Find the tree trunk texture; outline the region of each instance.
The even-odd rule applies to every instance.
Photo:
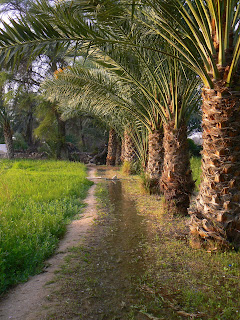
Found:
[[[121,154],[120,159],[123,164],[125,157],[125,139],[123,135],[122,139],[121,148]]]
[[[151,132],[149,132],[148,145],[148,159],[147,168],[146,170],[148,186],[150,193],[158,193],[160,192],[160,188],[159,183],[162,171],[164,155],[163,142],[163,129],[156,130],[156,129]]]
[[[14,151],[12,135],[12,131],[9,122],[5,122],[3,128],[5,142],[7,150],[7,158],[10,159],[14,158]]]
[[[196,202],[196,206],[189,210],[191,217],[190,229],[192,246],[198,248],[202,246],[208,249],[227,248],[234,246],[240,248],[240,111],[240,94],[239,90],[234,91],[226,88],[222,88],[221,83],[216,83],[214,90],[203,88],[203,117],[202,121],[203,131],[202,174],[199,195]]]
[[[174,121],[172,121],[164,125],[164,136],[163,140],[164,152],[164,159],[162,175],[160,181],[160,188],[164,195],[168,211],[173,214],[187,215],[187,211],[190,201],[190,196],[194,188],[194,183],[192,179],[192,173],[190,167],[189,154],[187,136],[187,127],[183,121],[178,129],[174,129]]]
[[[136,159],[136,150],[135,145],[129,131],[129,129],[126,129],[124,132],[124,161],[131,163],[133,163]]]
[[[115,166],[116,157],[117,145],[117,135],[114,129],[112,127],[109,132],[108,150],[107,158],[106,161],[106,165]]]
[[[122,147],[120,138],[118,138],[117,141],[116,157],[115,165],[118,166],[121,164],[121,153]]]

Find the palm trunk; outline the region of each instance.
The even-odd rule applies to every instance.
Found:
[[[131,136],[130,130],[129,128],[124,130],[124,148],[123,147],[122,151],[124,150],[124,155],[122,159],[123,163],[122,171],[127,175],[129,175],[135,173],[136,173],[136,169],[134,165],[136,161],[137,154],[136,152],[136,148],[133,140]]]
[[[115,165],[118,166],[121,164],[121,150],[122,148],[120,139],[121,138],[117,139],[117,143],[116,158]]]
[[[131,163],[133,163],[136,159],[136,150],[135,145],[131,136],[129,129],[126,129],[124,132],[124,161]]]
[[[203,88],[203,141],[202,164],[202,180],[199,195],[196,202],[196,206],[190,210],[191,219],[190,228],[193,247],[220,248],[229,247],[231,242],[236,247],[240,248],[240,166],[239,162],[240,156],[240,95],[239,90],[232,90],[221,87],[221,83],[216,83],[214,90]]]
[[[14,158],[14,149],[13,144],[12,133],[11,129],[10,124],[9,122],[5,122],[3,126],[4,137],[7,150],[7,158],[10,159]]]
[[[122,163],[124,162],[125,154],[125,140],[123,135],[122,139],[121,148],[121,154],[120,159]]]
[[[163,140],[164,152],[164,159],[163,170],[160,182],[161,191],[163,192],[166,203],[166,206],[170,213],[176,214],[187,215],[187,211],[190,201],[190,196],[194,187],[190,166],[188,145],[187,136],[187,127],[183,121],[178,129],[174,129],[174,121],[171,121],[164,125],[164,136]]]
[[[111,166],[115,166],[116,157],[117,145],[117,135],[114,129],[112,127],[109,132],[108,150],[108,156],[107,154],[106,164]]]
[[[164,150],[163,147],[163,132],[162,128],[158,130],[155,129],[150,132],[149,131],[148,147],[149,145],[148,152],[148,162],[146,171],[147,177],[147,182],[150,193],[159,193],[160,191],[159,183],[162,171],[163,161]]]

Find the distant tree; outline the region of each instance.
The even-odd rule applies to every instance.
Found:
[[[7,150],[7,157],[11,160],[14,156],[14,152],[13,141],[11,123],[10,119],[10,115],[5,99],[5,94],[4,87],[9,78],[9,74],[5,72],[1,72],[0,75],[0,124],[2,128],[5,142]]]

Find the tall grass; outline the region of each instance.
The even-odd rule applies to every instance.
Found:
[[[86,172],[83,164],[58,161],[19,160],[13,161],[4,160],[0,162],[0,292],[4,291],[10,286],[18,282],[26,280],[29,276],[39,271],[43,265],[43,261],[52,254],[57,244],[59,239],[64,233],[66,225],[73,216],[78,213],[83,205],[81,201],[86,195],[87,190],[91,184],[86,178]]]
[[[194,182],[195,181],[196,188],[198,191],[198,189],[200,183],[201,175],[201,157],[192,157],[190,161],[192,172]]]

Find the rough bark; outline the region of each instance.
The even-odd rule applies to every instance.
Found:
[[[111,166],[115,166],[116,157],[117,145],[117,135],[114,129],[112,127],[109,132],[108,150],[107,158],[106,160],[106,164]]]
[[[122,148],[120,139],[117,139],[117,143],[116,158],[115,165],[117,166],[121,164],[121,150]]]
[[[191,242],[194,247],[204,247],[212,249],[221,248],[225,248],[231,246],[240,247],[240,143],[240,94],[239,90],[233,90],[222,87],[222,82],[216,83],[213,90],[203,88],[203,117],[202,121],[203,131],[202,173],[199,195],[196,202],[196,206],[189,210],[191,217],[190,229],[191,235]]]
[[[163,143],[163,130],[162,128],[158,130],[155,129],[150,132],[149,131],[148,146],[148,162],[146,171],[147,177],[148,186],[150,193],[159,193],[160,190],[159,183],[162,171],[164,154]]]
[[[121,154],[120,159],[123,164],[125,157],[125,140],[123,135],[122,139],[121,148]]]
[[[129,129],[126,129],[124,132],[124,161],[131,163],[135,161],[136,159],[136,149],[132,138],[130,133]]]
[[[10,159],[14,158],[14,151],[12,135],[12,131],[9,122],[5,122],[3,126],[4,137],[7,150],[7,158]]]
[[[183,121],[178,129],[174,129],[174,121],[171,121],[164,125],[164,136],[163,140],[164,152],[164,159],[162,175],[160,181],[160,188],[164,195],[166,206],[169,212],[175,214],[187,215],[187,211],[190,201],[190,196],[194,188],[190,166],[188,145],[187,136],[187,129],[185,124]]]

